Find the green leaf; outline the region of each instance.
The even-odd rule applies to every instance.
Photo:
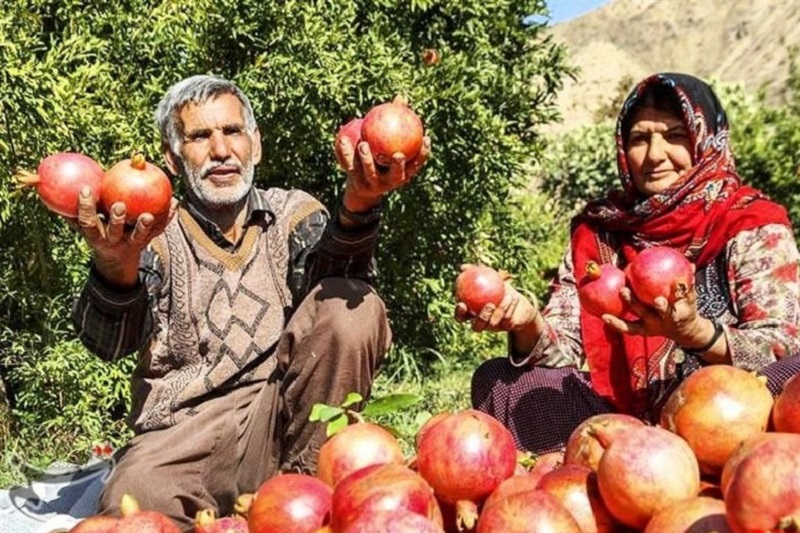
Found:
[[[350,392],[347,396],[341,405],[341,407],[346,408],[363,400],[363,397],[359,394],[354,392]]]
[[[393,394],[375,400],[369,403],[361,413],[365,416],[375,416],[388,414],[396,412],[414,405],[422,400],[421,396],[413,394]]]
[[[312,421],[327,422],[337,416],[346,413],[343,408],[335,406],[330,406],[323,404],[314,404],[308,420]]]
[[[347,416],[343,412],[337,417],[332,419],[328,424],[326,430],[326,434],[329,438],[343,429],[348,426],[349,421]]]

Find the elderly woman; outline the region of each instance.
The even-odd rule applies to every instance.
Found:
[[[456,305],[456,319],[473,321],[473,330],[508,331],[510,356],[484,362],[473,375],[472,396],[473,406],[494,416],[511,428],[520,448],[542,453],[561,448],[577,424],[596,413],[621,412],[654,422],[668,395],[686,375],[706,364],[729,364],[764,374],[774,395],[787,378],[800,370],[800,340],[797,336],[800,319],[800,283],[798,279],[798,251],[785,210],[757,190],[741,183],[730,150],[726,115],[712,89],[700,80],[685,74],[664,73],[648,77],[633,90],[622,107],[616,131],[617,159],[622,189],[590,204],[573,220],[570,243],[543,310],[508,284],[505,299],[496,307],[488,304],[474,320],[461,302]],[[685,255],[696,267],[694,290],[670,306],[664,297],[648,303],[636,301],[627,288],[620,292],[638,316],[634,321],[608,315],[599,318],[584,311],[578,302],[576,266],[591,260],[625,267],[642,250],[656,245],[672,247]]]

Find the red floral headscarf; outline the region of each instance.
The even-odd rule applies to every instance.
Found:
[[[642,249],[656,245],[669,246],[680,251],[700,268],[713,261],[737,233],[772,223],[790,224],[785,209],[768,199],[759,191],[743,184],[737,174],[729,145],[729,130],[725,112],[710,86],[695,77],[683,74],[663,73],[646,78],[631,92],[622,107],[616,130],[617,160],[622,189],[612,192],[607,198],[590,203],[573,221],[571,241],[575,271],[579,276],[588,260],[607,264],[618,254],[622,262],[630,263]],[[647,387],[664,379],[665,363],[673,352],[674,342],[664,338],[621,335],[610,329],[598,318],[581,310],[582,340],[589,364],[593,389],[612,403],[619,411],[642,415],[650,409]],[[632,115],[641,105],[641,100],[656,85],[666,88],[678,102],[693,148],[693,166],[664,192],[646,198],[639,193],[628,168],[625,142]]]

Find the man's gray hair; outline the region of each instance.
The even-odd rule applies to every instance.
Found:
[[[232,94],[238,98],[243,105],[244,110],[245,126],[250,133],[254,132],[257,126],[250,101],[237,85],[227,80],[219,77],[204,75],[195,75],[174,84],[167,92],[158,105],[154,114],[156,123],[160,131],[162,146],[169,146],[173,154],[179,155],[183,136],[182,124],[179,118],[179,114],[183,107],[192,102],[203,103],[222,94]]]

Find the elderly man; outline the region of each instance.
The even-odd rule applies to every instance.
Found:
[[[100,510],[115,512],[124,493],[132,494],[144,508],[159,510],[188,526],[198,509],[209,508],[228,514],[238,494],[255,491],[264,480],[282,471],[314,472],[317,451],[325,438],[325,426],[307,421],[313,403],[340,404],[350,391],[368,396],[377,366],[390,346],[391,336],[383,303],[370,285],[375,273],[373,255],[380,222],[380,204],[384,194],[407,184],[426,161],[431,145],[426,136],[420,155],[408,162],[398,153],[387,170],[377,168],[366,142],[355,147],[344,141],[334,149],[348,176],[340,203],[332,215],[306,191],[253,187],[254,168],[261,160],[261,138],[249,100],[235,84],[217,77],[193,76],[170,87],[155,112],[167,168],[184,181],[185,199],[173,202],[169,216],[159,220],[148,214],[141,215],[132,229],[125,227],[125,204],[115,203],[105,219],[97,216],[96,206],[87,190],[80,198],[78,227],[94,253],[90,275],[73,311],[74,324],[84,344],[103,359],[111,360],[138,351],[138,364],[132,378],[133,407],[129,420],[136,436],[116,455],[116,466],[101,498]]]

